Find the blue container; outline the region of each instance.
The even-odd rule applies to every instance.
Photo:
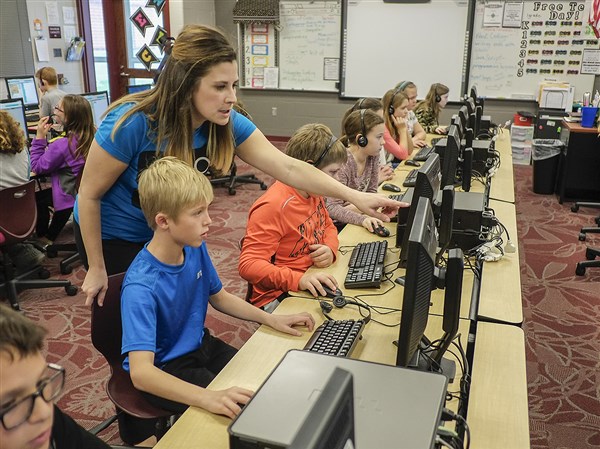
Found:
[[[582,107],[582,117],[581,126],[589,128],[594,127],[596,116],[598,112],[599,107]]]

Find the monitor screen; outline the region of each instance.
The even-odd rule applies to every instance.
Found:
[[[22,76],[20,77],[9,77],[5,78],[9,97],[11,99],[20,98],[22,99],[26,109],[39,109],[39,100],[37,87],[34,76]]]
[[[91,104],[94,119],[94,123],[97,128],[100,124],[104,113],[107,109],[109,104],[107,91],[101,92],[96,92],[80,94]]]
[[[24,107],[22,99],[14,99],[0,100],[0,109],[8,113],[19,125],[22,130],[26,136],[28,136],[27,125]]]
[[[128,85],[127,88],[127,94],[137,93],[143,91],[151,89],[154,86],[151,84],[142,84],[140,85]]]
[[[398,217],[397,244],[400,243],[401,248],[399,262],[399,267],[405,267],[407,262],[409,249],[408,240],[412,227],[419,199],[423,197],[427,198],[432,205],[436,201],[440,187],[440,159],[438,153],[433,153],[419,169],[417,173],[416,183],[412,195],[411,205],[408,212],[407,218],[402,223],[401,213],[405,213],[404,211],[400,212]]]
[[[413,203],[417,202],[413,223],[408,240],[409,249],[405,280],[404,291],[396,365],[403,367],[418,367],[419,357],[419,349],[427,325],[432,287],[434,283],[435,260],[438,240],[430,199],[422,197],[413,199]]]

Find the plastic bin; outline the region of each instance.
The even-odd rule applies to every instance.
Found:
[[[532,143],[533,175],[533,192],[539,194],[554,194],[561,150],[564,148],[564,143],[557,139],[534,139]]]

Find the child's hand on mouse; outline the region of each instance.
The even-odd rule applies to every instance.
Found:
[[[314,297],[321,296],[326,296],[326,292],[323,288],[323,284],[327,286],[332,290],[336,290],[338,286],[336,279],[331,275],[326,273],[313,271],[306,271],[300,279],[298,286],[298,290],[308,290]]]
[[[379,168],[378,179],[378,183],[380,184],[386,181],[393,179],[394,175],[394,173],[392,167],[386,164],[387,165],[381,165]]]
[[[376,228],[382,225],[382,221],[376,218],[368,216],[365,216],[365,217],[362,223],[362,226],[370,232],[373,232],[375,228]]]

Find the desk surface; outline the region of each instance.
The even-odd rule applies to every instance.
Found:
[[[311,335],[307,331],[300,337],[287,336],[262,325],[208,387],[214,390],[225,389],[235,385],[256,391],[288,350],[293,349],[302,349]],[[194,449],[207,448],[216,449],[229,447],[227,429],[231,420],[225,417],[215,415],[199,408],[190,407],[154,448],[181,448]],[[357,344],[352,358],[394,365],[397,349],[391,342],[398,338],[399,326],[387,327],[371,322],[363,329],[363,339]],[[317,325],[323,321],[318,302],[295,298],[288,298],[276,309],[275,313],[294,313],[300,311],[309,311],[315,318]],[[429,337],[434,339],[441,336],[442,317],[430,316],[426,332]],[[359,316],[355,306],[349,305],[342,309],[333,310],[332,315],[335,319],[355,318]],[[465,338],[468,333],[468,322],[462,319],[459,331]],[[398,313],[385,321],[392,322],[399,319]],[[460,370],[457,365],[457,377]]]
[[[564,121],[563,119],[562,124],[571,132],[585,133],[596,134],[600,134],[598,127],[583,127],[580,122],[572,122]]]
[[[513,204],[492,200],[489,205],[495,212],[496,217],[507,227],[517,251],[513,253],[506,253],[498,262],[485,262],[482,275],[478,314],[478,318],[487,320],[519,325],[523,322],[519,253],[517,239],[516,210]]]
[[[524,331],[518,327],[492,323],[478,322],[477,327],[467,421],[471,429],[472,441],[471,448],[501,449],[514,448],[525,449],[530,448],[529,431]]]
[[[513,203],[515,202],[514,181],[512,159],[512,151],[510,143],[510,132],[504,129],[499,136],[495,143],[495,149],[499,152],[501,164],[497,172],[491,179],[490,198]]]

